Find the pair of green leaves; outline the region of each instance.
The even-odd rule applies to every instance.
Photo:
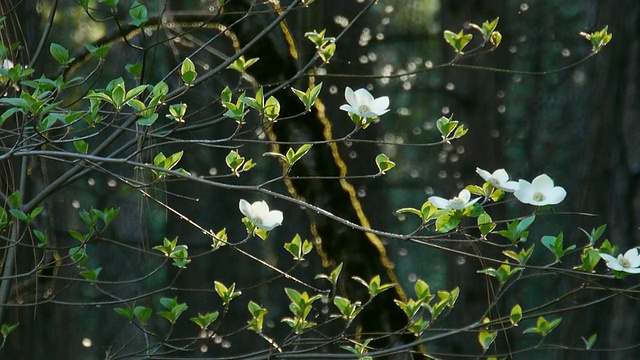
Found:
[[[153,165],[159,168],[167,170],[173,170],[174,168],[181,159],[183,155],[184,151],[180,151],[175,153],[168,157],[167,157],[161,152],[154,157],[154,161]],[[152,169],[153,173],[158,180],[162,180],[167,176],[166,172],[160,170]],[[187,171],[182,168],[179,168],[174,170],[182,174],[189,175]]]
[[[606,26],[599,31],[588,33],[581,32],[580,35],[591,42],[592,46],[592,52],[595,53],[599,52],[600,50],[610,42],[612,38],[612,34],[608,33],[608,26]]]
[[[309,112],[314,104],[322,88],[323,83],[320,83],[312,88],[308,88],[305,92],[292,87],[291,89],[303,104],[305,107],[305,112]]]
[[[289,288],[285,288],[285,292],[291,301],[289,308],[294,317],[292,318],[285,318],[281,320],[291,327],[296,334],[302,333],[303,331],[316,325],[316,323],[306,320],[311,311],[313,302],[314,302],[322,298],[322,295],[315,295],[310,297],[305,291],[301,293],[296,290]]]
[[[469,130],[463,125],[459,125],[459,121],[453,120],[453,114],[449,117],[442,117],[436,121],[436,126],[440,133],[443,141],[448,144],[449,144],[451,140],[457,139],[463,137]]]
[[[233,175],[239,177],[241,172],[247,171],[253,168],[257,164],[251,159],[245,162],[245,157],[240,156],[237,150],[233,150],[225,157],[225,161],[227,165],[231,170]]]
[[[278,158],[282,160],[286,165],[290,167],[294,164],[305,155],[312,148],[313,144],[304,144],[297,150],[293,150],[293,148],[288,149],[285,155],[277,152],[267,152],[262,155],[264,156],[269,156]]]
[[[311,242],[307,240],[302,240],[300,236],[296,234],[290,243],[284,243],[284,248],[293,256],[294,261],[303,261],[305,255],[309,254],[313,248],[313,246]]]
[[[275,121],[279,117],[280,111],[280,104],[278,100],[273,96],[271,96],[265,101],[263,93],[263,88],[261,85],[256,94],[255,98],[245,96],[240,99],[244,104],[256,110],[267,119],[270,121]]]
[[[496,29],[499,19],[498,17],[493,20],[484,22],[481,27],[473,23],[469,24],[470,27],[479,31],[485,41],[489,41],[493,46],[494,50],[499,45],[502,39],[502,35]],[[443,35],[446,42],[451,45],[457,54],[464,54],[463,50],[469,43],[474,36],[470,33],[466,33],[462,30],[457,33],[447,30],[445,30]]]
[[[317,51],[318,56],[322,59],[324,63],[328,63],[333,56],[336,50],[335,37],[325,37],[326,28],[320,32],[315,31],[305,33],[304,36],[310,40],[315,46]]]
[[[90,90],[88,95],[84,97],[87,99],[94,99],[100,101],[104,101],[113,105],[117,112],[121,111],[124,105],[128,105],[130,101],[142,93],[149,85],[140,85],[128,91],[126,91],[124,80],[120,77],[109,82],[105,89],[97,90]],[[134,104],[133,108],[137,110]]]
[[[176,237],[171,240],[164,238],[163,243],[164,244],[153,247],[153,249],[161,252],[173,261],[173,265],[184,270],[191,261],[189,258],[188,249],[187,245],[178,244],[178,237]]]

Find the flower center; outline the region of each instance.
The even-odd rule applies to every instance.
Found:
[[[500,186],[500,181],[493,177],[491,177],[488,181],[492,186],[497,187],[499,184]]]
[[[630,261],[627,258],[621,257],[618,260],[619,264],[623,267],[625,268],[629,268],[631,265]]]
[[[540,202],[544,201],[546,198],[546,197],[543,193],[539,192],[535,192],[532,197],[535,201]]]
[[[450,204],[452,208],[460,208],[464,207],[465,204],[466,206],[466,202],[465,200],[458,197],[454,197],[454,198],[450,200]]]
[[[258,225],[262,225],[264,221],[263,220],[260,216],[255,216],[253,220],[254,224]]]
[[[368,105],[363,104],[358,107],[358,112],[362,114],[368,112],[369,112],[370,109]]]

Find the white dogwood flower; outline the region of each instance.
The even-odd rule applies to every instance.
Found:
[[[602,259],[606,261],[606,266],[613,270],[617,271],[621,271],[635,274],[640,273],[640,254],[637,248],[632,248],[623,254],[619,254],[616,258],[608,254],[601,253],[599,254]]]
[[[566,196],[566,192],[564,188],[558,186],[554,186],[553,180],[546,174],[538,175],[531,183],[525,180],[520,179],[518,188],[514,193],[516,198],[523,203],[529,204],[537,206],[554,205],[563,201]]]
[[[8,59],[4,59],[2,63],[1,67],[6,70],[9,70],[14,67],[14,63],[10,60]]]
[[[359,89],[354,92],[349,86],[345,90],[345,98],[348,104],[344,104],[340,106],[340,109],[349,113],[355,114],[364,118],[371,118],[381,116],[389,111],[389,98],[386,96],[375,98],[364,88]]]
[[[461,210],[473,205],[481,198],[477,198],[470,200],[471,195],[469,191],[464,188],[457,196],[449,200],[441,197],[436,196],[432,196],[428,198],[429,202],[436,207],[440,209],[453,210]]]
[[[515,192],[519,187],[519,183],[515,181],[509,181],[509,176],[505,169],[500,169],[496,170],[492,173],[489,172],[480,168],[476,168],[476,173],[480,176],[487,182],[491,184],[495,188],[502,190],[506,192]]]
[[[264,230],[269,231],[282,224],[283,218],[283,214],[281,211],[275,210],[270,211],[266,201],[258,201],[251,204],[242,198],[239,203],[239,208],[242,214],[244,215],[257,227]]]

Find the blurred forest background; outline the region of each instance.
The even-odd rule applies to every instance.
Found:
[[[348,134],[353,126],[339,106],[344,103],[344,87],[367,88],[376,96],[390,96],[392,111],[350,141],[337,144],[349,176],[376,174],[373,156],[384,151],[398,166],[383,177],[351,178],[352,190],[335,179],[317,179],[320,175],[339,176],[341,170],[328,146],[317,145],[293,175],[301,177],[290,185],[309,202],[355,223],[362,223],[354,204],[359,202],[373,228],[404,235],[419,226],[418,218],[395,214],[395,209],[420,206],[431,194],[450,198],[467,184],[482,184],[474,169],[506,168],[515,180],[547,173],[569,194],[553,216],[540,216],[528,242],[564,231],[567,244],[585,242],[578,226],[587,230],[608,223],[606,236],[623,250],[640,244],[640,1],[484,1],[380,0],[374,5],[364,0],[318,0],[306,9],[291,11],[285,20],[300,55],[293,59],[286,37],[277,27],[247,50],[246,58],[260,57],[244,80],[227,70],[179,98],[189,106],[185,127],[162,126],[177,139],[219,139],[234,133],[234,121],[211,121],[223,113],[218,97],[224,86],[264,84],[266,89],[294,76],[316,52],[303,33],[326,28],[329,37],[348,29],[337,41],[337,51],[329,64],[316,71],[315,82],[324,82],[321,96],[335,139]],[[179,296],[192,313],[209,311],[220,304],[212,289],[213,280],[236,284],[246,297],[270,309],[265,327],[284,337],[288,331],[278,320],[288,314],[283,286],[293,286],[287,279],[272,280],[273,271],[225,247],[210,255],[195,258],[185,273],[162,263],[162,257],[143,251],[177,235],[193,254],[210,250],[210,240],[189,224],[126,186],[113,173],[134,177],[132,169],[112,163],[105,170],[84,173],[47,198],[42,225],[63,249],[73,242],[67,231],[84,227],[77,214],[82,209],[120,207],[120,215],[101,240],[94,243],[89,262],[103,267],[102,281],[140,280],[104,286],[106,290],[44,274],[36,286],[23,286],[17,278],[2,309],[3,322],[20,323],[0,353],[6,359],[103,359],[105,354],[147,346],[136,328],[112,311],[117,301],[106,293],[128,298],[150,293],[137,301],[157,309],[157,296]],[[64,45],[78,60],[65,74],[85,77],[97,63],[86,56],[85,44],[112,43],[105,65],[83,86],[65,92],[65,105],[81,98],[88,88],[103,88],[108,81],[121,75],[132,88],[139,81],[126,72],[124,66],[145,60],[143,80],[153,84],[164,79],[172,90],[181,85],[176,68],[190,55],[200,75],[219,64],[234,51],[228,36],[216,37],[222,26],[230,26],[242,48],[278,17],[271,4],[244,0],[229,0],[220,15],[217,0],[146,1],[151,20],[144,34],[136,33],[127,24],[130,1],[120,1],[117,25],[107,7],[90,0],[92,20],[77,1],[2,1],[3,43],[22,42],[12,55],[15,63],[30,64],[39,75],[60,75],[60,69],[47,52],[50,42]],[[300,206],[266,197],[269,205],[284,212],[286,221],[263,243],[252,238],[244,249],[282,270],[294,265],[281,246],[298,232],[305,239],[322,239],[323,257],[312,254],[295,276],[320,287],[314,277],[344,262],[346,274],[368,278],[381,273],[385,281],[399,281],[408,292],[419,277],[436,289],[462,288],[457,306],[441,327],[457,327],[473,322],[490,303],[490,289],[477,259],[415,243],[370,237],[317,214],[300,211]],[[566,345],[567,349],[537,347],[534,351],[512,354],[515,359],[629,359],[638,353],[640,309],[637,296],[615,296],[580,311],[562,313],[563,325],[546,340]],[[258,130],[219,146],[196,144],[175,146],[163,136],[147,138],[167,155],[181,149],[186,152],[180,166],[194,174],[234,184],[255,184],[282,174],[274,159],[260,157],[269,147]],[[236,242],[245,235],[237,205],[241,197],[253,202],[265,197],[255,192],[234,191],[178,180],[148,191],[201,226],[217,231],[224,227]],[[460,60],[455,66],[437,67],[455,57],[452,48],[443,41],[443,30],[457,31],[498,17],[503,40],[498,49]],[[507,312],[517,301],[525,308],[583,285],[583,278],[548,272],[513,289],[499,309]],[[269,347],[258,335],[241,333],[203,341],[186,357],[232,357]],[[297,141],[323,140],[323,129],[316,110],[276,124],[270,139]],[[391,300],[391,291],[364,313],[361,326],[369,332],[389,332],[406,321]],[[69,169],[72,164],[34,156],[26,192],[29,199]],[[475,333],[469,333],[429,343],[426,350],[437,359],[479,354]],[[452,114],[470,129],[466,137],[449,145],[421,146],[439,140],[434,120]],[[240,146],[241,153],[259,164],[249,175],[229,179],[224,159],[231,148]],[[578,34],[598,30],[608,25],[614,40],[594,57],[576,64],[591,53],[591,44]],[[0,166],[0,188],[9,194],[21,160],[7,159]],[[501,249],[449,239],[446,248],[497,257]],[[244,305],[231,309],[220,333],[227,334],[245,324],[248,315]],[[532,208],[510,202],[491,213],[495,219],[529,215]],[[276,93],[286,115],[301,114],[301,105],[287,88]],[[564,299],[562,305],[579,307],[604,296],[586,290]],[[571,350],[592,333],[598,333],[597,349],[589,352]],[[509,340],[506,352],[537,346],[520,336]],[[194,336],[194,324],[184,323],[172,330],[176,337]],[[33,267],[33,252],[17,253],[22,272]],[[636,277],[606,283],[613,288],[638,288]],[[133,134],[113,144],[109,151],[128,146]],[[306,90],[307,76],[300,76],[291,86]],[[56,275],[72,278],[75,268],[66,266]],[[276,182],[270,189],[287,194],[286,183]],[[345,291],[355,297],[364,295],[357,284]],[[147,163],[153,158],[153,149],[138,155]],[[44,49],[35,62],[30,62],[42,40]],[[540,245],[536,257],[548,256]],[[4,131],[3,148],[11,145]],[[109,246],[111,240],[127,246]],[[291,1],[280,1],[284,10]]]

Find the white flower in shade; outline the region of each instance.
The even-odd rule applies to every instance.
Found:
[[[8,59],[4,59],[2,63],[1,67],[6,70],[9,70],[14,67],[14,63],[10,60]]]
[[[545,174],[537,176],[531,183],[525,180],[520,179],[518,188],[514,193],[516,198],[523,203],[529,204],[537,206],[554,205],[563,201],[566,196],[566,192],[564,188],[558,186],[554,186],[553,180]]]
[[[471,195],[469,191],[464,188],[459,194],[459,195],[449,200],[436,196],[432,196],[428,198],[429,202],[436,207],[440,209],[453,210],[459,210],[464,209],[476,203],[480,198],[476,198],[472,200],[470,200]]]
[[[239,203],[239,208],[242,214],[244,215],[257,227],[264,230],[269,231],[282,224],[283,218],[283,214],[281,211],[275,210],[270,211],[266,201],[258,201],[251,204],[242,198]]]
[[[506,192],[515,192],[519,187],[519,183],[515,181],[509,181],[509,176],[505,170],[506,169],[500,169],[496,170],[492,173],[489,172],[480,168],[476,168],[476,173],[480,176],[487,182],[491,184],[495,188],[502,190]]]
[[[354,92],[349,86],[345,90],[345,98],[348,104],[341,105],[340,109],[357,115],[366,118],[371,118],[381,116],[389,111],[389,98],[386,96],[375,98],[364,88],[359,89]]]
[[[635,274],[640,273],[640,256],[639,252],[637,248],[633,248],[629,250],[623,255],[619,254],[617,258],[616,258],[608,254],[601,253],[599,254],[602,259],[606,261],[606,266],[613,270],[617,271],[621,271]]]

